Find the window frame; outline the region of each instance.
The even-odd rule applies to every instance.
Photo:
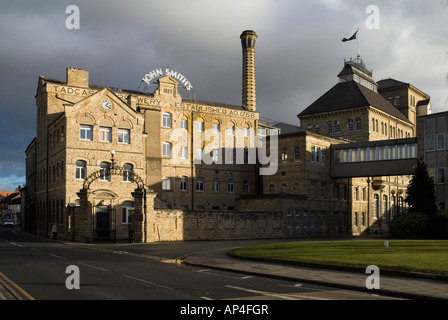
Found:
[[[169,113],[163,113],[162,116],[162,127],[165,128],[172,128],[172,115]]]
[[[99,128],[99,140],[100,142],[111,143],[112,141],[112,129],[111,127],[101,126]],[[106,135],[108,136],[105,136]]]
[[[87,141],[93,141],[93,125],[87,125],[81,124],[80,127],[80,140]]]
[[[118,143],[123,144],[130,144],[130,129],[120,129],[122,128],[118,129]]]

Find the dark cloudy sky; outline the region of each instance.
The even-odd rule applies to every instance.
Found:
[[[90,71],[90,82],[94,84],[135,90],[139,88],[143,76],[152,69],[169,67],[184,74],[192,84],[197,99],[234,104],[241,104],[241,49],[239,37],[242,31],[252,29],[259,35],[256,52],[257,110],[265,117],[297,125],[296,115],[334,85],[345,58],[356,57],[359,43],[361,56],[377,80],[391,77],[401,81],[410,83],[431,96],[434,113],[448,110],[448,11],[447,0],[155,0],[129,0],[11,1],[1,0],[0,23],[0,190],[12,190],[25,182],[25,149],[36,134],[35,94],[39,75],[65,80],[66,67],[82,68]],[[80,30],[66,29],[66,7],[74,4],[80,9]],[[372,15],[365,10],[370,5],[375,5],[380,11],[379,29],[367,28],[366,21]],[[342,43],[341,39],[352,35],[359,28],[358,41]]]

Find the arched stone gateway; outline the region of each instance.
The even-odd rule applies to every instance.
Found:
[[[139,243],[146,242],[146,231],[147,189],[143,179],[133,171],[129,171],[117,165],[114,160],[112,155],[112,159],[111,166],[106,169],[103,168],[90,174],[84,182],[83,187],[77,194],[80,200],[80,206],[79,211],[75,214],[73,228],[75,241],[88,242],[98,239],[116,240],[116,227],[117,215],[121,215],[121,212],[117,213],[111,204],[114,199],[116,199],[116,195],[113,191],[104,189],[92,191],[90,189],[91,184],[103,177],[120,176],[127,175],[129,181],[134,183],[138,186],[131,194],[134,201],[132,220],[129,224],[128,228],[130,241]],[[152,190],[148,193],[154,193]]]

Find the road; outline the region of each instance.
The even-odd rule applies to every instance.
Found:
[[[22,299],[51,300],[188,300],[194,301],[217,300],[370,300],[392,299],[366,293],[247,275],[231,272],[199,268],[176,263],[176,259],[184,255],[203,250],[228,246],[253,244],[261,241],[229,242],[196,242],[141,244],[81,244],[53,241],[25,234],[18,229],[0,228],[0,282],[9,284],[17,294],[21,293]],[[70,266],[75,266],[79,271],[79,278],[72,271],[66,269]],[[68,289],[76,284],[78,278],[79,288]]]

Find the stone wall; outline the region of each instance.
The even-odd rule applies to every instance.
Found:
[[[168,241],[216,240],[247,239],[278,238],[287,237],[285,216],[279,212],[265,212],[197,211],[163,210],[156,210],[148,217],[147,234],[147,242]]]

